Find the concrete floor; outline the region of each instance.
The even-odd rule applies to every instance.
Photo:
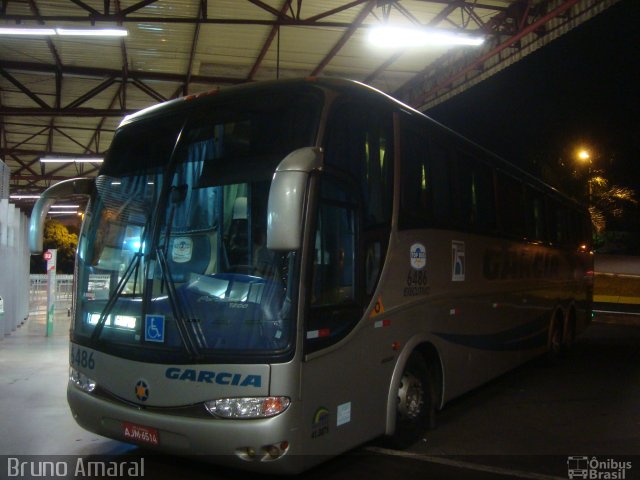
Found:
[[[497,478],[548,478],[552,475],[566,479],[566,457],[575,455],[626,456],[634,459],[634,471],[628,472],[626,478],[640,478],[640,443],[640,316],[622,316],[615,318],[603,318],[580,337],[572,354],[558,365],[550,368],[533,362],[523,366],[449,404],[439,415],[437,428],[409,450],[411,458],[368,445],[305,474],[306,478],[345,478],[345,472],[365,471],[378,462],[388,466],[388,476],[382,467],[376,478],[397,478],[397,469],[409,468],[407,462],[421,461],[419,473],[421,478],[429,474],[442,479],[443,469],[450,469],[447,478],[493,478],[492,474],[479,468],[472,476],[474,465],[493,466]],[[33,317],[0,343],[0,455],[105,455],[118,458],[141,458],[149,453],[123,443],[98,437],[83,430],[74,423],[66,403],[68,330],[68,320],[65,312],[56,319],[53,337],[45,338],[44,318]],[[210,467],[172,457],[151,457],[147,468],[157,474],[152,478],[209,478]],[[214,478],[246,478],[238,473],[218,470]],[[442,465],[442,459],[453,459],[455,463]],[[375,460],[365,458],[367,454],[376,456]],[[499,473],[505,469],[513,474]]]
[[[0,432],[0,455],[71,455],[114,454],[134,448],[119,442],[108,440],[85,431],[77,426],[70,413],[66,400],[66,392],[68,376],[68,343],[69,320],[65,312],[60,312],[54,320],[53,336],[46,338],[45,316],[32,316],[14,332],[0,341]]]

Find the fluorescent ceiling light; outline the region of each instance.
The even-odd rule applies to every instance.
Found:
[[[76,209],[80,207],[79,205],[53,205],[49,208],[64,209],[64,208],[68,209]]]
[[[10,199],[15,199],[19,200],[26,199],[36,199],[40,198],[40,195],[22,194],[13,194],[15,195],[10,195]]]
[[[78,29],[56,28],[50,28],[12,27],[0,27],[0,35],[19,35],[42,36],[53,36],[57,35],[64,36],[86,36],[109,37],[123,37],[128,35],[127,29],[111,29],[107,28],[103,29]]]
[[[120,37],[127,36],[128,34],[127,30],[123,29],[76,29],[56,28],[56,33],[61,36],[87,36]]]
[[[8,27],[0,27],[0,35],[24,35],[43,36],[56,35],[55,29],[47,28],[26,28],[14,27],[16,28]]]
[[[474,37],[449,31],[408,27],[378,26],[371,29],[369,33],[368,39],[371,44],[375,46],[386,48],[427,47],[430,46],[478,46],[484,43],[484,37]]]
[[[85,157],[44,157],[40,159],[40,162],[45,163],[102,163],[105,159],[96,157],[95,158]]]

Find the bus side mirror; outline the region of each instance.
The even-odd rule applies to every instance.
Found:
[[[300,249],[301,244],[304,200],[305,200],[309,176],[311,172],[320,168],[322,164],[322,151],[318,148],[305,147],[294,151],[285,157],[277,167],[270,186],[267,215],[267,248],[278,251],[287,251]]]
[[[29,223],[29,232],[28,236],[29,248],[32,254],[38,254],[43,252],[43,237],[44,225],[50,206],[58,199],[72,195],[90,195],[95,185],[94,179],[88,178],[78,178],[61,181],[45,190],[35,204],[32,211]]]

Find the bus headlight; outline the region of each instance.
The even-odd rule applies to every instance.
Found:
[[[78,388],[88,393],[93,392],[96,386],[96,382],[82,373],[78,371],[72,367],[70,367],[69,380],[72,383]]]
[[[218,417],[232,419],[249,419],[273,417],[285,411],[291,403],[289,397],[245,397],[243,398],[230,398],[214,400],[205,402],[205,406],[208,412],[213,415]]]

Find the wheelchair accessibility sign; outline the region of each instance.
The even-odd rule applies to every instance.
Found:
[[[162,315],[152,315],[148,314],[145,318],[145,341],[164,343],[165,337],[165,317]]]

